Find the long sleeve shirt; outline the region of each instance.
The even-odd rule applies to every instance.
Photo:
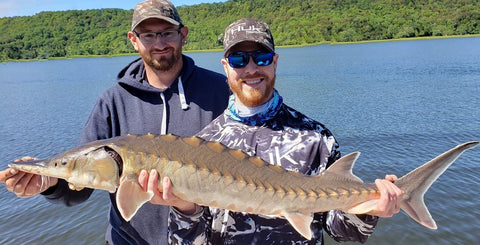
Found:
[[[247,120],[242,122],[231,116],[228,110],[196,135],[208,141],[218,141],[231,148],[242,150],[251,156],[257,156],[270,163],[280,166],[285,169],[309,175],[318,175],[340,157],[337,143],[333,135],[324,125],[309,118],[279,101],[267,120]],[[352,214],[347,214],[339,210],[333,210],[323,213],[315,213],[311,228],[313,235],[312,240],[307,240],[294,229],[285,218],[278,216],[270,216],[258,215],[205,207],[199,213],[190,216],[184,215],[172,208],[170,214],[170,242],[174,244],[323,244],[323,238],[322,229],[337,241],[354,241],[365,242],[374,229],[379,217],[367,216],[363,220]]]

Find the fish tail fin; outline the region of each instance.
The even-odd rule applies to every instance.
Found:
[[[437,226],[424,202],[424,194],[429,188],[444,171],[465,151],[476,146],[480,142],[474,141],[459,145],[440,155],[395,181],[395,184],[404,192],[402,201],[399,207],[408,214],[412,218],[419,223],[430,229],[437,229]]]

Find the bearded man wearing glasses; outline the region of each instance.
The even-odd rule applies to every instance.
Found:
[[[340,157],[337,142],[332,133],[322,124],[287,106],[274,86],[279,55],[275,53],[274,41],[268,25],[261,21],[252,19],[242,19],[233,23],[226,28],[224,39],[225,58],[221,60],[232,92],[227,110],[196,135],[206,140],[220,142],[230,148],[242,150],[251,156],[257,156],[270,163],[286,169],[308,175],[317,175],[321,173]],[[365,242],[376,226],[379,217],[390,217],[399,211],[397,201],[402,197],[402,191],[392,183],[397,176],[387,175],[385,179],[378,179],[376,183],[381,195],[377,208],[367,214],[360,215],[348,214],[338,210],[314,214],[311,226],[312,239],[308,240],[295,230],[285,217],[257,215],[207,207],[201,207],[191,203],[172,207],[170,223],[170,239],[173,244],[323,244],[323,229],[337,241],[356,241]],[[171,186],[164,184],[163,191],[165,197],[175,200],[175,196],[169,194]],[[150,182],[148,188],[156,189],[155,182]]]
[[[182,49],[188,34],[188,28],[183,25],[176,9],[171,2],[164,0],[148,0],[137,4],[134,10],[131,31],[127,33],[129,40],[141,57],[126,66],[118,75],[118,83],[111,87],[100,96],[82,132],[79,145],[96,140],[105,139],[128,134],[175,134],[181,136],[191,136],[197,133],[212,120],[222,113],[226,107],[230,93],[225,76],[196,66],[192,59],[182,54]],[[130,222],[123,220],[116,206],[115,194],[110,194],[110,202],[109,224],[106,234],[107,244],[168,244],[167,233],[167,222],[170,210],[168,206],[156,205],[155,199],[150,203],[144,204]],[[85,202],[92,195],[93,189],[84,189],[80,191],[70,190],[66,181],[54,178],[24,173],[9,169],[0,172],[0,182],[4,182],[7,189],[20,197],[30,197],[41,193],[48,200],[54,203],[60,203],[70,206]],[[149,177],[147,171],[142,171],[139,181]],[[33,158],[25,157],[16,161],[29,160]],[[174,201],[168,205],[175,205]]]

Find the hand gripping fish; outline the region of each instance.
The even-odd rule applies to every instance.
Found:
[[[86,187],[116,192],[116,200],[119,211],[125,220],[129,221],[143,204],[152,198],[153,193],[144,192],[138,183],[138,175],[142,169],[149,170],[156,169],[161,177],[170,177],[174,194],[180,198],[201,205],[241,212],[268,215],[277,215],[285,217],[299,233],[311,240],[310,224],[312,220],[312,213],[323,212],[336,209],[355,214],[367,213],[374,208],[380,196],[374,183],[366,184],[352,173],[352,168],[360,153],[355,152],[342,157],[319,176],[308,176],[285,170],[278,166],[272,165],[256,157],[251,157],[241,151],[230,149],[217,142],[208,142],[196,137],[180,137],[173,135],[158,136],[151,134],[145,135],[128,135],[94,142],[72,149],[46,160],[12,163],[8,166],[22,171],[65,179],[75,189]],[[394,182],[404,193],[400,208],[418,222],[432,230],[438,227],[424,204],[423,196],[432,183],[465,151],[476,146],[480,142],[466,142],[442,154]]]

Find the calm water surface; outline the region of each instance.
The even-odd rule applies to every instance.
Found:
[[[366,182],[371,182],[387,173],[402,175],[449,149],[465,141],[480,140],[480,38],[469,38],[338,45],[323,45],[310,47],[278,49],[280,55],[276,86],[284,98],[285,102],[326,125],[336,136],[344,154],[361,150],[362,154],[353,171]],[[118,71],[136,57],[96,58],[0,64],[0,168],[5,168],[9,161],[25,155],[45,158],[75,146],[84,123],[99,94],[114,83]],[[477,193],[480,188],[480,147],[463,154],[432,187],[425,196],[426,203],[439,228],[433,231],[423,227],[402,213],[390,219],[381,219],[374,234],[366,244],[475,244],[480,237],[478,230],[480,226],[480,200]],[[70,208],[48,203],[41,197],[18,199],[1,185],[0,193],[0,244],[102,244],[107,220],[108,201],[106,191],[96,191],[86,203]],[[201,66],[224,73],[219,61],[223,54],[219,52],[189,54]],[[326,244],[335,244],[331,239],[326,239]]]

